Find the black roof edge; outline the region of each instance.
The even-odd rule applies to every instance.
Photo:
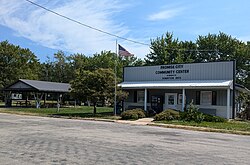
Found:
[[[6,90],[6,89],[19,82],[21,82],[29,86],[34,89],[38,90],[39,89],[35,88],[32,86],[23,81],[21,80],[23,79],[20,79],[7,86],[2,89],[2,91],[8,91],[10,90]]]

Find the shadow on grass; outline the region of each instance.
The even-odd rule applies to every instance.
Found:
[[[79,117],[84,118],[97,117],[101,117],[99,118],[104,117],[113,116],[113,113],[111,112],[98,112],[100,113],[96,113],[95,115],[92,113],[62,113],[50,114],[54,116],[58,116],[73,117]]]

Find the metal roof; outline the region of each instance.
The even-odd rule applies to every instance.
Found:
[[[70,92],[70,84],[66,83],[50,82],[46,81],[30,80],[23,79],[19,79],[18,81],[7,87],[3,90],[16,91],[20,90],[25,91],[33,91],[48,92],[52,92],[65,93]]]
[[[217,88],[228,88],[228,87],[232,88],[233,81],[231,80],[191,80],[185,81],[151,81],[133,82],[123,82],[120,84],[118,85],[124,88],[165,88],[179,89],[183,88],[187,89],[202,88],[212,88],[210,87]]]

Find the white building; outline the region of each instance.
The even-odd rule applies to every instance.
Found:
[[[120,85],[123,89],[129,93],[129,97],[124,101],[124,109],[142,108],[146,111],[151,109],[158,113],[169,108],[184,111],[185,107],[192,101],[199,109],[199,111],[206,113],[223,117],[228,119],[235,117],[235,100],[240,90],[250,92],[241,86],[237,86],[235,83],[235,61],[226,61],[224,62],[194,63],[188,64],[159,65],[155,66],[129,67],[124,67],[123,81]]]

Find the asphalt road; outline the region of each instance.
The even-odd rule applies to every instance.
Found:
[[[226,134],[201,132],[145,126],[105,122],[49,118],[0,114],[0,165],[11,164],[25,165],[34,164],[106,164],[108,165],[115,164],[186,164],[250,164],[250,136],[243,136]]]

